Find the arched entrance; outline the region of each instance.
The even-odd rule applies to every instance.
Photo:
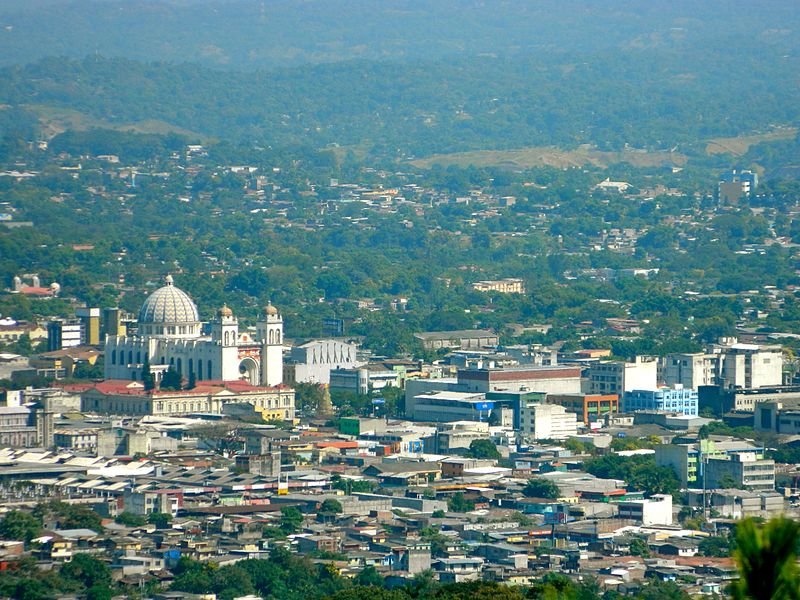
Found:
[[[252,385],[259,385],[260,381],[259,364],[253,358],[247,357],[240,362],[239,369],[241,379],[245,379]]]

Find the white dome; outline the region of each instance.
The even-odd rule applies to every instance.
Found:
[[[153,292],[146,300],[142,306],[138,319],[139,324],[168,324],[172,325],[179,324],[196,324],[200,321],[196,305],[186,293],[173,285],[172,277],[168,275],[165,280],[166,285]]]

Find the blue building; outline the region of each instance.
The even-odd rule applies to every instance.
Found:
[[[690,389],[681,389],[662,388],[654,390],[634,390],[626,392],[623,399],[623,412],[654,411],[674,412],[689,416],[698,416],[698,392]]]

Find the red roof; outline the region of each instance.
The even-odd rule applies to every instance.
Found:
[[[20,289],[20,293],[27,295],[46,296],[51,296],[55,294],[52,288],[46,287],[39,287],[27,286]]]
[[[316,446],[320,448],[327,448],[350,449],[355,449],[359,447],[358,442],[352,441],[331,441],[327,442],[317,442]]]
[[[287,390],[292,389],[284,385],[272,387],[264,386],[255,386],[244,380],[227,381],[219,380],[205,380],[197,383],[195,388],[188,390],[162,390],[145,391],[142,383],[125,380],[106,380],[92,384],[73,384],[77,386],[85,385],[83,388],[77,387],[75,391],[83,391],[93,388],[104,394],[127,395],[141,395],[164,396],[210,394],[218,393],[224,390],[228,390],[235,393]]]

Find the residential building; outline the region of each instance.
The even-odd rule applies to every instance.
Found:
[[[661,388],[657,389],[636,389],[625,392],[623,399],[623,412],[654,411],[676,412],[684,415],[693,416],[698,416],[698,394],[695,390],[676,388]]]
[[[601,361],[590,364],[587,371],[588,387],[588,393],[604,395],[613,394],[621,395],[625,392],[637,389],[654,389],[657,385],[657,358],[638,355],[633,362],[613,361]]]

